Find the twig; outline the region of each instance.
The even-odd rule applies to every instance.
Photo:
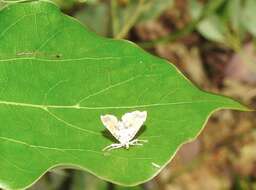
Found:
[[[115,38],[120,39],[124,38],[127,34],[129,31],[133,26],[136,22],[137,20],[140,16],[143,11],[144,0],[140,0],[137,8],[133,15],[121,30],[115,37]]]
[[[12,1],[4,0],[0,0],[0,3],[8,4],[19,3],[29,2],[34,1],[39,1],[37,0],[22,0]]]
[[[118,30],[119,26],[119,25],[116,12],[117,7],[117,3],[116,0],[110,0],[111,17],[112,31],[112,36],[115,36]]]

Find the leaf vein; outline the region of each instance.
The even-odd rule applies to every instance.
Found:
[[[63,123],[68,126],[72,128],[76,129],[80,131],[85,132],[96,135],[100,135],[99,133],[89,130],[82,128],[68,122],[63,119],[62,119],[55,114],[48,110],[47,111],[48,113],[57,120],[62,123]]]
[[[45,149],[55,151],[65,152],[70,151],[90,152],[92,153],[99,154],[103,156],[105,156],[104,152],[100,151],[91,150],[87,149],[83,149],[69,148],[64,148],[52,147],[37,145],[29,144],[29,143],[14,139],[6,137],[4,137],[0,136],[0,139],[6,141],[22,145],[26,146],[30,148],[41,149]],[[112,154],[108,154],[107,156],[111,156],[113,157],[120,158],[128,160],[130,159],[135,160],[150,160],[154,158],[148,157],[125,157],[117,155]],[[24,168],[23,170],[25,170]]]
[[[128,79],[117,83],[112,85],[110,85],[107,87],[98,91],[83,98],[77,102],[78,105],[82,103],[83,101],[88,99],[94,96],[99,95],[107,91],[116,87],[118,87],[130,82],[133,81],[141,76],[142,75],[137,75],[139,76],[132,77]]]
[[[34,57],[18,57],[6,59],[0,59],[0,62],[8,62],[12,61],[29,60],[33,60],[45,62],[66,62],[77,61],[90,60],[94,60],[98,61],[103,60],[109,60],[120,59],[131,58],[135,56],[115,56],[117,57],[111,56],[113,57],[86,57],[74,58],[58,59],[49,59]]]
[[[21,17],[7,27],[6,28],[6,29],[2,31],[0,35],[0,40],[9,30],[20,22],[27,17],[33,16],[41,14],[45,14],[42,12],[41,12],[39,13],[33,14],[35,13],[31,14],[26,14]]]

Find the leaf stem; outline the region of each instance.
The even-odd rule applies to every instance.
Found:
[[[116,12],[117,8],[117,1],[115,0],[110,0],[110,7],[111,11],[110,15],[111,14],[112,29],[111,33],[112,31],[112,35],[113,37],[115,36],[117,32],[119,27],[119,23],[118,21]]]
[[[121,30],[115,37],[117,39],[121,39],[125,37],[129,31],[131,29],[138,19],[143,11],[144,0],[140,0],[138,4],[138,6],[136,10],[133,15]]]

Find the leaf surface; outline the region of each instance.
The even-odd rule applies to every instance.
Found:
[[[216,109],[223,108],[244,109],[240,104],[230,99],[201,91],[190,83],[175,67],[166,61],[148,54],[133,43],[102,38],[89,31],[75,20],[62,14],[54,4],[42,1],[9,5],[0,12],[0,160],[0,187],[10,189],[17,189],[29,186],[48,170],[57,166],[73,167],[83,169],[103,179],[122,185],[135,185],[147,181],[157,174],[172,158],[180,145],[196,137],[211,113]],[[149,140],[143,147],[132,147],[128,150],[120,149],[109,152],[103,152],[102,148],[114,142],[111,136],[105,131],[100,119],[101,114],[114,114],[120,118],[123,114],[134,110],[147,111],[148,117],[144,127],[138,134],[138,138]]]

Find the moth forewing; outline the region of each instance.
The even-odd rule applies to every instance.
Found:
[[[146,119],[147,115],[147,112],[145,111],[142,112],[138,111],[133,111],[135,112],[131,112],[125,113],[122,117],[122,121],[125,122],[129,122],[133,123],[136,121],[134,120],[139,120],[144,123]]]
[[[118,119],[113,115],[112,115],[106,114],[108,115],[100,116],[100,117],[103,124],[117,140],[119,140],[118,129]]]
[[[122,116],[122,121],[127,129],[126,132],[126,134],[123,134],[130,140],[128,141],[132,140],[139,130],[143,125],[144,122],[146,121],[147,113],[146,111],[141,112],[139,111],[135,111],[133,112],[127,113]]]
[[[124,114],[121,121],[118,121],[118,120],[115,116],[111,115],[107,115],[101,116],[101,120],[102,122],[111,133],[120,143],[121,144],[112,144],[103,149],[104,150],[110,150],[119,148],[124,147],[129,148],[129,145],[142,145],[142,144],[138,142],[147,142],[144,140],[137,140],[139,139],[132,140],[135,136],[143,124],[146,120],[147,116],[147,112],[145,111],[142,112],[138,111],[132,111],[134,112],[129,112]]]

